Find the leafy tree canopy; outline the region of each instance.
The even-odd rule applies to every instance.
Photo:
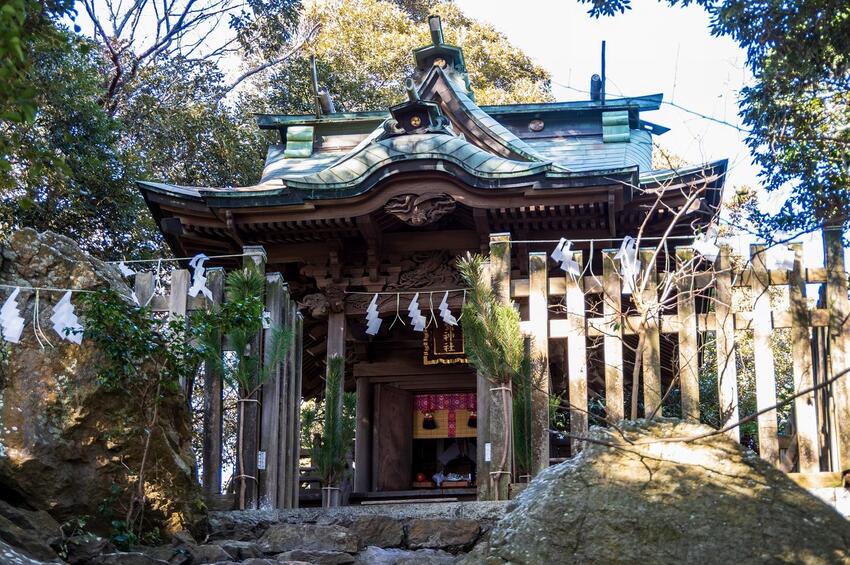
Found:
[[[446,42],[463,48],[473,90],[479,104],[538,102],[551,100],[549,74],[491,26],[466,17],[452,2],[361,0],[342,2],[331,0],[312,0],[304,4],[302,19],[318,23],[319,31],[292,62],[264,76],[253,103],[264,111],[310,113],[313,109],[309,55],[316,55],[320,83],[331,90],[337,109],[341,111],[360,111],[384,109],[404,99],[403,79],[413,73],[412,49],[431,43],[430,33],[426,24],[428,14],[436,13],[442,17]]]
[[[255,127],[252,112],[311,112],[313,107],[308,56],[317,55],[321,83],[331,89],[339,110],[382,110],[404,98],[401,80],[413,71],[412,49],[431,42],[425,19],[434,11],[443,17],[447,41],[464,48],[477,101],[482,104],[550,100],[549,75],[493,28],[467,17],[451,2],[428,3],[423,0],[308,0],[219,0],[202,4],[189,0],[170,2],[167,10],[154,13],[149,2],[106,3],[82,0],[77,4],[89,36],[60,24],[72,7],[66,0],[2,0],[1,24],[11,17],[17,27],[0,26],[0,79],[14,79],[15,88],[0,91],[0,213],[0,231],[26,226],[67,234],[88,250],[109,258],[161,252],[162,240],[133,182],[137,179],[163,180],[184,185],[236,186],[257,183],[269,136]],[[228,73],[223,61],[237,61],[237,71]],[[22,45],[22,59],[14,45]]]
[[[793,233],[815,230],[825,223],[839,223],[850,228],[850,66],[850,4],[840,0],[801,0],[794,2],[771,0],[756,2],[744,0],[664,0],[671,6],[699,5],[709,13],[711,34],[732,37],[747,53],[747,63],[755,78],[754,84],[741,91],[740,114],[749,131],[747,141],[755,161],[760,167],[763,184],[769,192],[792,187],[791,195],[777,214],[762,214],[753,202],[749,207],[750,217],[764,236],[769,238],[776,230]],[[631,8],[629,0],[579,0],[593,5],[589,13],[595,17],[615,15]]]

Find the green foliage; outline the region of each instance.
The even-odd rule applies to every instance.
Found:
[[[348,427],[342,417],[344,399],[341,395],[344,372],[344,359],[339,355],[329,356],[326,380],[326,392],[323,427],[319,445],[313,447],[313,458],[325,486],[339,486],[346,464],[346,454],[350,446],[350,441],[353,436],[353,429],[345,429]]]
[[[315,38],[288,64],[277,68],[265,76],[250,101],[258,111],[310,113],[314,108],[308,59],[311,54],[316,56],[320,83],[330,88],[338,111],[361,111],[385,109],[406,98],[402,80],[413,72],[412,49],[432,43],[425,19],[429,13],[438,13],[442,17],[446,41],[463,48],[473,90],[478,104],[537,102],[551,100],[549,74],[493,27],[469,18],[453,2],[358,0],[342,3],[326,0],[315,0],[305,4],[301,16],[304,21],[316,22],[321,26]],[[280,53],[274,51],[264,54],[265,59],[277,57]]]
[[[488,281],[483,276],[484,258],[480,255],[468,254],[457,261],[457,268],[465,285],[469,288],[461,320],[466,354],[472,366],[494,384],[510,384],[516,375],[520,374],[527,362],[525,353],[524,342],[520,328],[520,314],[512,304],[504,304],[497,299]]]
[[[531,475],[533,455],[532,442],[533,429],[532,412],[532,394],[534,386],[532,371],[529,364],[525,363],[520,371],[514,377],[512,387],[512,412],[514,460],[516,464],[516,476]]]
[[[841,0],[819,0],[750,2],[746,0],[666,0],[670,6],[700,5],[710,14],[712,35],[732,37],[747,53],[747,65],[755,77],[755,84],[741,90],[740,115],[748,128],[747,143],[761,171],[761,178],[768,191],[790,189],[790,197],[776,215],[763,214],[751,201],[749,212],[761,235],[770,240],[777,229],[793,233],[816,230],[827,222],[838,222],[850,227],[850,109],[850,4]],[[579,0],[593,5],[589,13],[594,16],[611,16],[630,8],[630,0]]]
[[[266,353],[268,362],[264,364],[257,347],[252,349],[252,343],[263,328],[265,277],[255,267],[228,272],[225,283],[226,300],[221,304],[214,304],[210,310],[193,313],[192,320],[193,334],[197,339],[197,350],[204,359],[212,364],[233,384],[239,386],[241,398],[248,398],[270,377],[275,367],[284,357],[292,342],[292,333],[289,329],[277,327],[272,330],[271,344]],[[220,335],[227,335],[236,357],[236,363],[225,371]]]
[[[80,303],[85,322],[84,338],[94,343],[103,354],[105,358],[98,374],[98,384],[109,390],[124,390],[131,396],[145,391],[153,385],[161,385],[163,394],[177,392],[179,381],[191,379],[197,370],[199,358],[195,351],[187,342],[185,324],[180,321],[172,321],[164,326],[153,317],[148,309],[132,306],[113,289],[80,294]],[[158,402],[162,397],[155,397],[152,402]]]
[[[200,358],[188,341],[185,325],[182,321],[173,321],[166,324],[157,321],[148,309],[134,306],[112,289],[80,294],[80,306],[85,321],[84,338],[98,348],[104,357],[97,376],[98,384],[106,390],[123,395],[126,399],[126,415],[121,429],[103,431],[104,435],[122,435],[140,441],[139,467],[135,470],[125,466],[133,490],[124,516],[118,516],[115,507],[122,491],[120,485],[114,483],[109,497],[100,504],[100,512],[112,525],[112,541],[118,548],[130,548],[146,533],[144,518],[145,503],[145,474],[151,438],[158,431],[160,410],[165,400],[180,392],[180,383],[190,381],[196,374]]]
[[[39,85],[31,79],[28,73],[33,63],[31,57],[34,44],[43,43],[62,44],[62,39],[57,35],[54,21],[73,13],[73,2],[69,0],[0,0],[0,83],[3,87],[0,91],[0,121],[8,121],[16,123],[32,121],[37,107],[35,100]],[[4,147],[5,141],[0,136],[0,150]]]

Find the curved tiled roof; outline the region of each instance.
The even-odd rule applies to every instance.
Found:
[[[494,155],[456,136],[438,133],[397,136],[368,144],[328,167],[310,174],[283,179],[287,186],[298,188],[312,188],[318,186],[329,188],[348,188],[358,184],[382,167],[397,161],[432,160],[451,163],[480,178],[509,178],[542,173],[553,169],[550,161],[515,161]]]

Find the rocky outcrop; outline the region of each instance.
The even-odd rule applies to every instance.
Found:
[[[712,431],[708,428],[674,421],[622,423],[621,431],[594,429],[584,451],[575,459],[550,468],[538,475],[490,532],[489,541],[478,546],[463,562],[496,564],[583,563],[701,563],[725,565],[732,563],[796,563],[819,564],[850,562],[850,522],[754,454],[721,434],[690,442],[679,440]]]
[[[40,323],[52,345],[39,346],[32,323],[36,302],[34,292],[22,289],[18,301],[27,324],[20,344],[4,344],[0,380],[0,498],[44,510],[60,522],[81,516],[89,516],[88,527],[107,534],[111,518],[121,518],[122,507],[128,499],[129,476],[138,466],[142,443],[140,435],[124,433],[132,400],[120,391],[106,391],[96,382],[102,354],[89,341],[77,346],[54,333],[49,318],[62,293],[42,292],[39,297]],[[165,402],[159,429],[153,435],[147,482],[148,505],[144,513],[149,525],[167,532],[187,527],[197,519],[203,509],[193,476],[194,460],[191,450],[188,411],[183,398],[176,394]],[[72,240],[58,235],[25,229],[12,234],[0,246],[0,285],[94,289],[110,287],[129,298],[130,292],[116,268],[88,256]],[[0,288],[0,303],[10,294],[8,288]]]

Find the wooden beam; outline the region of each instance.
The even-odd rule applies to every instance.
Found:
[[[751,278],[752,290],[754,367],[756,382],[756,408],[760,411],[776,405],[777,400],[775,370],[775,361],[771,342],[772,328],[770,304],[770,276],[765,264],[763,245],[751,245],[752,274]],[[777,468],[780,464],[776,408],[766,411],[758,417],[759,455]]]
[[[680,326],[678,333],[678,367],[681,401],[682,418],[686,421],[693,423],[700,423],[699,389],[698,336],[697,316],[695,311],[693,266],[694,251],[687,247],[676,247],[677,270],[681,273],[677,291],[677,315]]]
[[[805,295],[805,286],[802,275],[802,245],[797,243],[790,246],[795,252],[794,267],[789,274],[789,294],[792,317],[791,340],[793,365],[794,392],[812,388],[814,384],[812,350],[809,326],[809,313]],[[820,472],[820,468],[817,408],[815,402],[814,392],[797,397],[794,401],[794,411],[799,459],[799,472],[804,473]]]
[[[288,486],[290,490],[289,498],[291,502],[291,508],[299,508],[301,443],[300,410],[302,395],[303,373],[303,346],[304,318],[298,310],[298,306],[294,301],[290,301],[290,319],[294,321],[293,325],[294,331],[294,346],[291,364],[289,370],[288,377],[290,382],[289,411],[290,462]]]
[[[549,466],[549,398],[550,382],[549,367],[548,304],[547,283],[548,277],[547,252],[533,252],[528,255],[530,287],[529,310],[532,332],[530,341],[532,390],[531,446],[532,450],[530,474],[535,475]]]
[[[222,445],[223,419],[223,376],[221,372],[221,364],[207,361],[204,365],[203,437],[202,474],[202,485],[206,497],[221,495]],[[222,268],[211,268],[206,271],[207,285],[212,294],[212,304],[219,305],[223,302],[224,272]],[[222,338],[221,334],[216,330],[213,338],[220,343]]]
[[[371,384],[368,378],[357,378],[356,383],[356,394],[357,398],[356,409],[355,456],[355,469],[354,492],[368,492],[371,482],[371,451],[372,439],[371,435],[372,419],[372,411]]]
[[[487,475],[478,473],[485,480],[489,480],[491,485],[489,496],[497,500],[507,500],[513,471],[511,438],[512,418],[512,409],[511,394],[501,389],[511,386],[492,382],[488,380],[486,392],[489,405],[488,413],[490,417],[489,428],[490,450],[491,457],[489,462]],[[508,233],[490,235],[490,281],[497,300],[508,306],[511,302],[510,289],[511,255],[511,239]]]
[[[609,422],[616,423],[624,418],[623,359],[623,318],[621,306],[622,296],[622,284],[619,275],[619,260],[615,259],[615,251],[605,250],[603,254],[603,319],[600,331],[603,336],[603,344],[605,383],[605,397],[607,418]]]
[[[827,277],[826,294],[829,317],[829,337],[830,367],[829,378],[850,368],[850,300],[848,300],[848,284],[844,261],[844,251],[842,239],[842,231],[840,227],[829,227],[823,232]],[[845,375],[831,384],[835,401],[835,419],[838,430],[838,451],[839,467],[837,471],[845,472],[850,471],[850,375]]]
[[[575,456],[584,446],[584,442],[578,438],[586,435],[588,431],[588,401],[585,309],[584,292],[581,286],[581,279],[567,274],[565,278],[568,335],[567,340],[569,403],[570,409],[570,431],[572,436],[571,443],[571,455]],[[578,251],[574,253],[573,259],[582,267],[583,263],[582,252]]]
[[[731,253],[729,247],[724,245],[721,249],[716,264],[716,280],[715,311],[717,323],[716,330],[716,336],[718,391],[721,418],[720,427],[739,420],[735,337],[735,319],[732,308],[732,274],[730,257]],[[740,432],[737,426],[728,431],[727,435],[736,441],[740,441]]]
[[[241,409],[241,434],[243,459],[244,467],[237,461],[237,474],[242,476],[241,483],[244,487],[246,509],[255,509],[258,505],[258,495],[257,482],[258,476],[257,461],[258,445],[259,395],[258,391],[243,390],[239,394],[246,401],[240,401]],[[244,268],[254,268],[264,275],[266,258],[263,248],[259,246],[247,246],[242,250],[246,255],[243,260]],[[259,333],[250,343],[250,353],[257,356],[260,351],[261,337]],[[252,378],[256,381],[260,374],[255,374]],[[256,363],[258,372],[260,363]],[[241,492],[241,486],[236,489]]]
[[[638,279],[646,281],[645,287],[641,292],[641,297],[644,307],[648,309],[644,331],[644,345],[642,353],[642,365],[644,412],[646,417],[663,417],[661,404],[662,394],[660,349],[660,336],[661,314],[658,303],[657,276],[652,250],[640,250],[640,254],[643,271]],[[638,394],[633,389],[632,394]]]
[[[282,454],[286,448],[286,437],[281,434],[281,412],[284,408],[282,401],[286,393],[286,385],[280,362],[271,367],[275,341],[275,332],[280,332],[285,323],[284,307],[288,301],[288,293],[284,293],[283,279],[280,273],[271,273],[266,275],[265,300],[265,308],[270,313],[271,323],[269,329],[264,330],[263,365],[264,371],[268,371],[268,379],[262,384],[261,399],[262,399],[259,450],[265,453],[265,469],[258,469],[259,503],[261,507],[276,507],[278,503],[278,490],[282,474],[285,478],[285,473],[280,473],[281,464],[286,464]]]

